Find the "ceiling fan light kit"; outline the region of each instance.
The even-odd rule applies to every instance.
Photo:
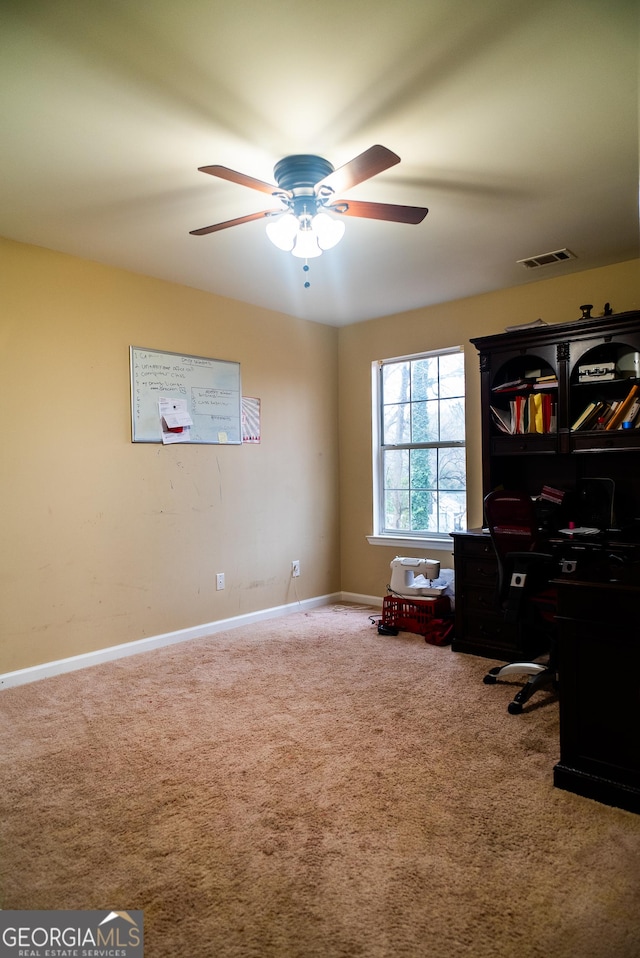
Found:
[[[420,223],[428,213],[427,208],[334,199],[336,191],[346,190],[400,162],[400,157],[383,146],[375,145],[336,170],[329,161],[319,156],[306,154],[283,157],[273,168],[277,186],[222,166],[215,165],[200,167],[200,171],[270,194],[282,204],[279,208],[259,212],[191,231],[191,235],[204,235],[257,219],[277,217],[266,226],[268,238],[279,248],[305,260],[319,256],[339,243],[345,233],[345,223],[329,213],[410,224]]]
[[[319,256],[324,251],[330,249],[340,241],[345,231],[345,224],[322,212],[311,215],[305,211],[298,216],[288,212],[278,217],[266,227],[267,236],[275,246],[284,251],[290,251],[295,256],[306,259]]]

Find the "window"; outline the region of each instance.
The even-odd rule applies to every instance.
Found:
[[[377,520],[374,533],[381,536],[437,539],[466,528],[466,475],[464,373],[464,354],[461,347],[408,357],[385,360],[374,364],[374,505]]]

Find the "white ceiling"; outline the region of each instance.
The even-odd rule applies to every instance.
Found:
[[[0,235],[336,326],[638,257],[638,0],[249,0],[2,0],[0,7]],[[275,206],[268,195],[197,172],[200,165],[220,164],[272,183],[274,162],[291,153],[318,153],[338,167],[378,142],[402,156],[401,164],[349,190],[348,198],[430,207],[428,216],[418,227],[348,217],[343,242],[310,263],[308,278],[300,260],[271,246],[262,219],[203,237],[189,236],[189,230]],[[516,260],[567,246],[577,260],[529,273]]]

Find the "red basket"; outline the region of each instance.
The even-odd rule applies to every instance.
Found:
[[[453,627],[450,599],[446,596],[428,597],[417,599],[410,599],[392,595],[383,598],[382,624],[399,630],[412,632],[423,636],[428,644],[443,645],[449,643]]]

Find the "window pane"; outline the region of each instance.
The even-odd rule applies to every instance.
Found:
[[[466,487],[466,478],[465,474],[466,464],[465,448],[444,448],[439,450],[439,470],[438,485],[441,492],[461,490],[464,491]]]
[[[442,400],[439,404],[440,410],[440,441],[463,441],[465,438],[465,428],[464,401],[460,398]]]
[[[461,352],[457,353],[447,354],[439,357],[440,373],[440,398],[456,397],[464,397],[465,392],[464,373],[464,354]]]
[[[409,489],[409,450],[387,450],[384,455],[384,480],[385,488],[390,489]]]
[[[390,363],[382,366],[382,400],[385,405],[393,403],[408,402],[410,398],[410,362],[401,362],[399,363]]]
[[[409,503],[409,490],[387,489],[385,493],[385,530],[405,530],[409,528],[409,520],[410,516]]]
[[[411,492],[411,523],[410,530],[415,532],[420,531],[437,531],[437,493],[425,490]]]
[[[439,531],[443,533],[449,533],[453,531],[465,530],[467,522],[466,517],[466,493],[451,493],[447,492],[440,495],[439,500],[440,505],[439,514]]]
[[[438,402],[433,400],[428,402],[415,402],[411,404],[411,441],[414,443],[427,442],[437,442],[439,438],[439,425]]]
[[[407,443],[411,442],[410,404],[397,404],[385,406],[383,412],[383,444],[388,445]]]
[[[412,489],[437,489],[438,465],[438,449],[415,449],[410,451],[410,484]]]
[[[435,356],[422,359],[411,362],[411,374],[412,378],[411,389],[411,398],[415,401],[427,399],[438,399],[438,358]]]

